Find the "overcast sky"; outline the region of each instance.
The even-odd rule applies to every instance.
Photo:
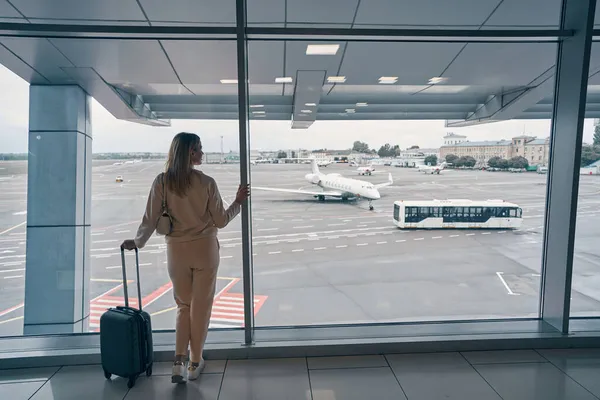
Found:
[[[372,149],[387,143],[405,148],[415,145],[422,147],[438,147],[443,144],[442,137],[450,131],[467,136],[470,141],[509,139],[514,136],[524,133],[543,138],[549,136],[550,120],[516,120],[448,130],[444,126],[444,121],[317,121],[308,130],[291,130],[291,121],[253,121],[250,126],[251,148],[260,150],[296,149],[300,148],[311,149],[323,148],[334,149],[348,149],[357,140],[367,142]],[[165,128],[150,127],[116,119],[94,100],[92,110],[93,152],[167,152],[171,139],[179,131],[197,132],[201,137],[205,151],[220,151],[221,136],[223,136],[224,151],[238,151],[237,121],[193,120],[172,120],[172,126]],[[0,64],[0,153],[27,153],[28,121],[28,83]],[[584,128],[584,142],[592,143],[593,120],[586,120]]]

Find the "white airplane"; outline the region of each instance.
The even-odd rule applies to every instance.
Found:
[[[369,164],[368,166],[356,168],[359,175],[373,175],[371,174],[375,171],[375,167],[373,164]]]
[[[379,184],[373,184],[369,182],[361,180],[342,177],[339,173],[326,174],[320,173],[316,160],[312,159],[311,163],[312,173],[306,174],[305,179],[309,182],[321,188],[321,190],[301,190],[260,187],[252,187],[252,189],[270,191],[311,195],[320,200],[318,201],[324,201],[326,196],[340,198],[345,201],[351,198],[363,198],[369,200],[369,209],[373,211],[372,201],[380,199],[379,189],[391,185],[393,180],[390,172],[387,182]]]
[[[318,167],[326,167],[332,163],[331,161],[321,161],[317,162]]]
[[[421,165],[417,167],[418,172],[423,172],[429,174],[440,174],[442,170],[444,170],[448,163],[444,162],[438,166],[429,166]]]

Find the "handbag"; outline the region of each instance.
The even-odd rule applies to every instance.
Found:
[[[163,191],[162,198],[161,214],[158,219],[156,227],[156,232],[158,235],[162,235],[166,236],[172,233],[173,227],[173,217],[169,214],[168,209],[166,197],[165,180],[165,174],[163,174],[162,183],[162,187]]]

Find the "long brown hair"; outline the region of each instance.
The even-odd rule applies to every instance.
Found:
[[[168,189],[181,196],[185,195],[191,183],[192,167],[190,151],[195,148],[200,144],[200,137],[196,134],[184,132],[179,132],[173,139],[169,152],[165,170],[166,182]]]

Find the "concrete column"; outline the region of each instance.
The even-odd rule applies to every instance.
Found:
[[[92,145],[90,115],[90,97],[78,86],[68,85],[64,86],[30,86],[30,97],[27,217],[26,271],[24,317],[24,334],[66,333],[87,331],[87,318],[89,314],[90,248],[91,174]]]

